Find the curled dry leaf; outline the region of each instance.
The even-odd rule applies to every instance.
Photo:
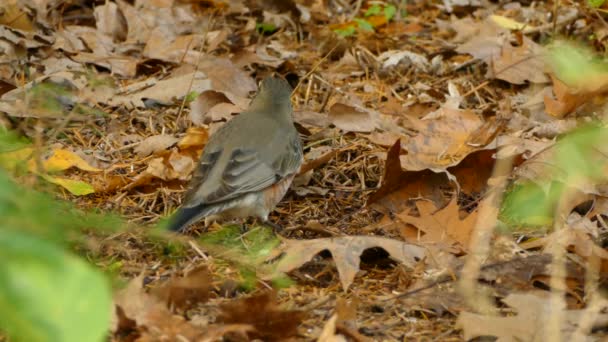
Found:
[[[221,313],[217,321],[226,324],[237,324],[253,326],[254,330],[248,333],[250,339],[261,339],[265,341],[283,341],[288,338],[295,336],[299,325],[305,316],[305,312],[292,310],[285,310],[280,308],[277,304],[274,292],[266,292],[259,295],[231,302],[221,305]]]
[[[354,279],[357,272],[359,271],[360,259],[361,254],[367,249],[379,247],[386,251],[396,260],[403,263],[408,266],[413,267],[415,263],[423,258],[425,253],[424,248],[392,239],[380,237],[368,236],[346,236],[342,237],[314,239],[310,240],[285,240],[281,249],[285,254],[277,265],[277,271],[282,272],[288,272],[304,264],[321,251],[327,250],[331,253],[336,265],[344,291],[348,290]]]
[[[436,173],[429,170],[415,171],[402,171],[400,156],[401,144],[398,139],[389,150],[387,154],[383,178],[379,189],[370,195],[366,205],[372,205],[377,209],[386,214],[402,212],[406,209],[410,198],[415,198],[422,197],[430,199],[434,202],[440,204],[444,203],[444,197],[440,189],[441,187],[451,184],[445,173]]]

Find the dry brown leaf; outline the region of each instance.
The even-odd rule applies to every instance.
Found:
[[[467,194],[481,194],[487,187],[487,182],[492,175],[495,162],[494,155],[497,150],[481,150],[470,154],[457,165],[447,169],[449,173],[455,176],[461,191]]]
[[[403,136],[397,133],[391,132],[373,132],[367,137],[369,141],[373,143],[385,147],[389,147],[393,145],[397,140],[404,138]]]
[[[208,124],[212,118],[207,115],[210,110],[217,105],[223,103],[229,103],[230,101],[226,96],[226,95],[220,92],[212,90],[208,90],[202,92],[195,100],[190,103],[190,119],[195,125],[199,125]]]
[[[253,326],[255,330],[248,333],[249,337],[253,339],[257,338],[267,341],[282,341],[288,338],[296,335],[296,330],[306,314],[302,311],[284,310],[277,306],[274,292],[266,292],[259,295],[238,300],[220,305],[221,313],[218,318],[218,322],[226,324],[244,324]]]
[[[143,185],[147,185],[155,179],[159,179],[165,181],[170,181],[174,180],[185,181],[189,179],[193,171],[196,164],[195,156],[189,153],[183,153],[173,150],[160,157],[149,160],[146,170],[137,175],[130,184],[126,185],[124,189],[127,190],[135,188]]]
[[[417,171],[403,171],[401,165],[399,154],[401,149],[401,145],[398,139],[388,151],[382,180],[380,188],[370,195],[366,205],[372,205],[377,209],[387,214],[387,210],[392,213],[396,213],[404,211],[407,207],[409,198],[419,198],[421,197],[430,199],[438,205],[442,205],[446,203],[440,187],[449,186],[450,182],[447,176],[443,173],[436,173],[429,170]],[[384,217],[388,219],[389,215]]]
[[[460,254],[468,251],[470,238],[476,222],[478,212],[474,211],[462,219],[460,212],[455,196],[445,208],[438,210],[432,202],[422,200],[415,203],[420,216],[412,216],[407,212],[396,214],[397,218],[404,223],[411,225],[424,234],[418,240],[419,232],[406,226],[401,228],[401,234],[409,240],[417,238],[417,242],[436,244],[453,253]]]
[[[307,125],[324,128],[329,126],[330,122],[327,115],[312,111],[305,111],[307,110],[302,111],[296,110],[294,113],[294,121],[298,123],[303,125]]]
[[[575,332],[585,311],[581,310],[567,310],[563,307],[555,307],[548,297],[543,297],[533,294],[510,294],[502,302],[518,311],[517,315],[505,317],[487,316],[462,311],[457,321],[457,326],[463,329],[465,340],[469,340],[482,336],[495,336],[501,341],[548,341],[553,334],[549,331],[551,316],[560,311],[564,317],[564,321],[560,322],[561,336],[566,340],[591,341],[590,337],[586,336],[590,331],[586,331],[582,334]],[[608,321],[608,314],[598,313],[593,319],[592,328],[605,327]],[[608,306],[608,302],[602,301],[601,306],[603,311]]]
[[[492,62],[488,71],[488,77],[497,78],[515,84],[523,84],[527,81],[534,83],[546,83],[550,80],[544,72],[545,66],[544,57],[544,49],[539,45],[528,38],[524,36],[522,45],[514,48],[510,43],[506,42],[502,47],[500,53],[492,56]]]
[[[330,122],[340,129],[347,132],[369,132],[373,131],[375,127],[375,123],[369,112],[361,110],[352,106],[341,103],[337,103],[330,107],[328,117]]]
[[[462,33],[467,35],[471,35],[471,38],[456,49],[457,52],[470,54],[476,58],[490,64],[492,58],[499,55],[503,46],[508,42],[508,31],[498,26],[492,21],[488,19],[478,25],[476,25],[479,30],[476,34],[470,34],[470,32]],[[466,21],[464,24],[468,24]]]
[[[212,284],[212,278],[211,274],[206,266],[201,266],[189,272],[186,276],[179,278],[173,278],[161,287],[155,288],[153,293],[163,301],[169,307],[181,310],[186,310],[199,303],[203,303],[207,301],[209,297]]]
[[[144,139],[134,150],[138,157],[145,157],[160,151],[163,151],[176,144],[180,140],[174,136],[162,134],[160,135],[150,136]]]
[[[239,98],[244,99],[248,98],[251,93],[257,90],[256,82],[245,72],[233,64],[229,59],[209,56],[206,56],[198,65],[199,69],[205,72],[212,83],[212,89],[223,92],[231,102],[238,106],[248,106],[248,100],[245,104],[230,96],[234,95]]]
[[[165,304],[161,303],[156,297],[145,293],[143,286],[143,274],[131,280],[127,287],[117,292],[114,297],[114,302],[116,309],[116,314],[112,320],[111,330],[113,334],[118,335],[131,334],[135,333],[143,342],[147,339],[151,341],[160,339],[177,340],[178,336],[192,340],[199,340],[207,335],[206,329],[202,329],[193,325],[181,317],[173,315],[167,308]]]
[[[356,274],[359,270],[360,260],[360,255],[367,249],[379,247],[385,250],[395,259],[411,267],[418,261],[424,257],[424,248],[393,239],[371,236],[345,236],[343,237],[314,239],[310,240],[284,240],[284,245],[280,248],[285,254],[277,265],[277,271],[282,272],[288,272],[304,264],[321,251],[327,250],[331,253],[337,268],[344,291],[348,290],[354,279]]]
[[[456,165],[472,152],[483,149],[489,144],[504,127],[504,122],[493,119],[482,121],[480,117],[471,111],[443,108],[434,113],[432,119],[424,120],[411,119],[414,126],[420,133],[406,142],[401,147],[409,153],[400,157],[402,166],[405,170],[414,171],[428,169],[438,172],[444,171],[448,167]]]
[[[212,89],[211,82],[203,72],[191,72],[185,74],[161,80],[157,80],[153,77],[149,78],[144,81],[139,82],[129,85],[128,88],[122,89],[123,93],[129,92],[129,95],[118,95],[109,99],[108,104],[115,106],[123,106],[128,108],[139,107],[145,107],[143,100],[148,99],[156,101],[160,103],[169,103],[188,94],[189,91],[200,92],[207,90]]]
[[[112,38],[115,43],[126,40],[128,31],[127,22],[125,17],[117,4],[113,2],[106,2],[105,4],[95,7],[94,12],[96,23],[96,27],[98,31]]]
[[[547,113],[558,118],[561,118],[568,114],[573,112],[576,109],[587,102],[599,93],[598,89],[591,91],[572,89],[563,82],[552,75],[553,87],[553,96],[546,95],[544,96],[545,110]]]

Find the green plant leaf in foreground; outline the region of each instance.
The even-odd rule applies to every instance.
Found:
[[[590,125],[578,129],[561,138],[552,148],[549,158],[529,161],[527,165],[535,165],[535,172],[540,176],[514,184],[505,196],[501,210],[501,220],[509,225],[538,227],[552,225],[557,205],[562,196],[573,190],[587,192],[599,185],[607,184],[608,178],[608,163],[606,142],[608,138],[608,128],[603,126]]]
[[[547,61],[557,78],[572,87],[591,89],[597,88],[606,83],[606,78],[608,78],[608,61],[596,56],[589,48],[567,41],[557,41],[550,45],[550,53],[548,56]]]
[[[109,284],[101,273],[85,262],[46,241],[18,232],[4,229],[0,231],[0,307],[0,328],[7,332],[13,341],[37,342],[42,341],[102,341],[107,332],[110,317],[111,295]]]
[[[605,2],[605,0],[587,0],[589,5],[595,8],[598,8],[602,6]]]

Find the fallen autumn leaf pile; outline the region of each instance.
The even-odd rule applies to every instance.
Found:
[[[11,131],[26,141],[10,146],[0,138],[0,167],[10,173],[18,184],[50,194],[79,208],[116,214],[129,223],[108,234],[91,229],[78,243],[76,253],[106,272],[115,283],[109,330],[111,341],[286,341],[383,341],[424,340],[457,341],[492,336],[501,341],[602,340],[608,336],[608,302],[604,294],[608,275],[608,160],[606,99],[608,92],[608,5],[600,1],[500,1],[478,0],[390,1],[336,0],[182,0],[124,1],[6,0],[0,6],[0,131]],[[262,78],[278,74],[293,86],[294,119],[304,147],[305,164],[269,220],[284,228],[276,234],[248,220],[249,231],[213,223],[204,233],[202,223],[192,226],[191,237],[176,237],[154,230],[178,207],[205,144],[217,129],[246,109]]]

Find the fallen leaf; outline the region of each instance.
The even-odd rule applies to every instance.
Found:
[[[371,194],[366,202],[368,206],[373,206],[385,214],[402,212],[406,209],[410,198],[427,198],[440,205],[445,203],[443,194],[440,188],[450,184],[448,177],[443,173],[436,173],[429,170],[415,171],[403,171],[401,165],[400,156],[401,144],[398,139],[389,150],[387,154],[385,166],[380,188]]]
[[[35,28],[27,13],[24,10],[23,5],[16,0],[7,0],[2,6],[2,13],[0,13],[0,25],[5,25],[11,27],[15,29],[26,31],[35,31]]]
[[[210,119],[207,115],[210,109],[217,105],[221,103],[227,103],[231,101],[222,93],[217,91],[212,90],[204,91],[197,96],[195,100],[190,103],[190,118],[193,123],[198,126],[209,123]]]
[[[126,88],[121,89],[121,93],[130,93],[127,95],[118,95],[113,97],[108,100],[108,104],[114,106],[124,106],[128,108],[138,107],[141,108],[145,107],[143,100],[148,99],[154,100],[161,103],[170,103],[175,100],[184,96],[190,92],[202,92],[206,90],[212,89],[212,83],[205,73],[199,71],[197,72],[192,72],[162,80],[158,80],[153,77],[147,79],[143,81],[131,84]]]
[[[370,132],[375,128],[375,124],[372,118],[368,112],[359,109],[342,103],[337,103],[330,107],[328,117],[330,122],[340,129],[347,132]]]
[[[154,153],[165,150],[177,143],[179,139],[170,135],[161,134],[161,135],[150,136],[144,139],[134,150],[138,157],[145,157]]]
[[[498,15],[490,15],[489,18],[500,27],[510,30],[515,30],[522,31],[526,32],[534,29],[534,27],[529,25],[525,23],[521,23],[510,18],[504,16]]]
[[[447,170],[450,174],[454,175],[461,191],[467,194],[481,194],[487,187],[487,181],[491,178],[496,160],[494,157],[496,150],[480,150],[470,154],[457,165],[449,168]]]
[[[412,119],[412,124],[419,133],[401,146],[408,153],[400,157],[402,167],[407,170],[414,171],[428,169],[438,172],[444,171],[449,167],[456,165],[472,152],[486,148],[504,127],[504,122],[493,119],[482,121],[480,117],[471,111],[445,108],[445,107],[433,113],[431,119],[422,120]]]
[[[505,43],[499,54],[492,56],[492,61],[489,65],[488,74],[487,76],[503,80],[513,84],[523,84],[527,81],[534,83],[546,83],[550,81],[544,71],[545,67],[545,53],[543,48],[528,38],[524,36],[522,45],[514,48],[509,42]]]
[[[560,334],[564,340],[592,341],[586,334],[591,331],[582,331],[583,335],[576,330],[586,310],[566,310],[564,306],[556,307],[552,303],[550,298],[531,294],[511,294],[501,301],[517,311],[517,315],[505,317],[495,316],[488,316],[466,312],[462,312],[458,318],[456,325],[463,330],[465,340],[470,340],[482,336],[494,336],[503,341],[547,341],[556,333],[549,330],[551,326],[550,321],[552,316],[559,312],[563,315],[564,319],[559,323]],[[608,306],[608,302],[602,300],[601,309],[593,318],[590,328],[596,328],[605,327],[608,319],[608,314],[600,313]]]
[[[198,149],[202,148],[207,142],[209,138],[209,133],[207,128],[201,127],[192,127],[186,130],[186,135],[176,144],[180,150],[191,149],[191,148]]]
[[[47,175],[41,175],[42,178],[49,182],[60,186],[64,188],[74,195],[78,196],[82,196],[90,194],[96,192],[93,186],[83,181],[69,179],[63,178]]]
[[[418,230],[411,231],[411,228],[406,226],[401,229],[401,234],[409,240],[413,238],[420,243],[427,243],[436,244],[455,254],[460,254],[468,251],[469,247],[469,241],[477,220],[478,211],[474,211],[462,218],[460,212],[455,196],[445,208],[438,210],[432,202],[422,200],[415,203],[420,216],[411,216],[408,211],[396,214],[397,218],[404,223],[412,225]],[[423,232],[422,237],[418,231]]]
[[[112,38],[114,42],[120,42],[126,40],[128,31],[127,22],[125,17],[117,4],[113,2],[106,2],[105,4],[95,7],[94,13],[96,21],[96,27],[98,31]]]
[[[66,170],[72,167],[78,168],[84,171],[92,171],[94,172],[102,170],[92,166],[74,152],[62,149],[55,149],[51,152],[54,153],[47,159],[42,162],[45,170],[50,172],[61,171]]]
[[[196,268],[183,277],[179,278],[173,278],[162,286],[154,289],[153,293],[167,304],[168,307],[182,310],[186,310],[199,303],[205,303],[209,297],[212,284],[212,278],[211,274],[206,266],[202,266]]]
[[[577,109],[579,107],[587,102],[599,93],[599,91],[588,91],[572,89],[563,82],[554,76],[551,77],[553,84],[553,94],[544,96],[545,111],[554,117],[561,118]]]
[[[143,288],[143,274],[131,280],[124,289],[117,292],[114,297],[114,302],[116,309],[116,314],[113,318],[113,323],[111,327],[112,333],[118,336],[126,333],[122,329],[126,328],[129,330],[136,328],[138,334],[143,341],[156,341],[160,339],[177,340],[181,338],[185,338],[189,340],[202,340],[207,335],[207,331],[196,326],[179,316],[173,315],[163,303],[154,296],[145,292]]]
[[[371,236],[345,236],[343,237],[314,239],[310,240],[285,240],[281,249],[285,254],[277,264],[277,271],[282,272],[288,272],[304,264],[321,251],[327,250],[331,253],[336,264],[344,291],[347,291],[354,279],[356,274],[359,270],[360,260],[360,255],[367,249],[379,247],[385,250],[395,259],[411,267],[418,261],[424,257],[424,248],[418,246],[387,238]]]
[[[255,330],[248,333],[250,339],[261,339],[265,341],[282,341],[287,339],[296,335],[298,327],[306,314],[302,311],[288,310],[284,310],[278,307],[276,301],[274,292],[266,292],[259,295],[243,299],[220,305],[221,313],[218,318],[218,322],[226,324],[244,324],[253,326]]]

